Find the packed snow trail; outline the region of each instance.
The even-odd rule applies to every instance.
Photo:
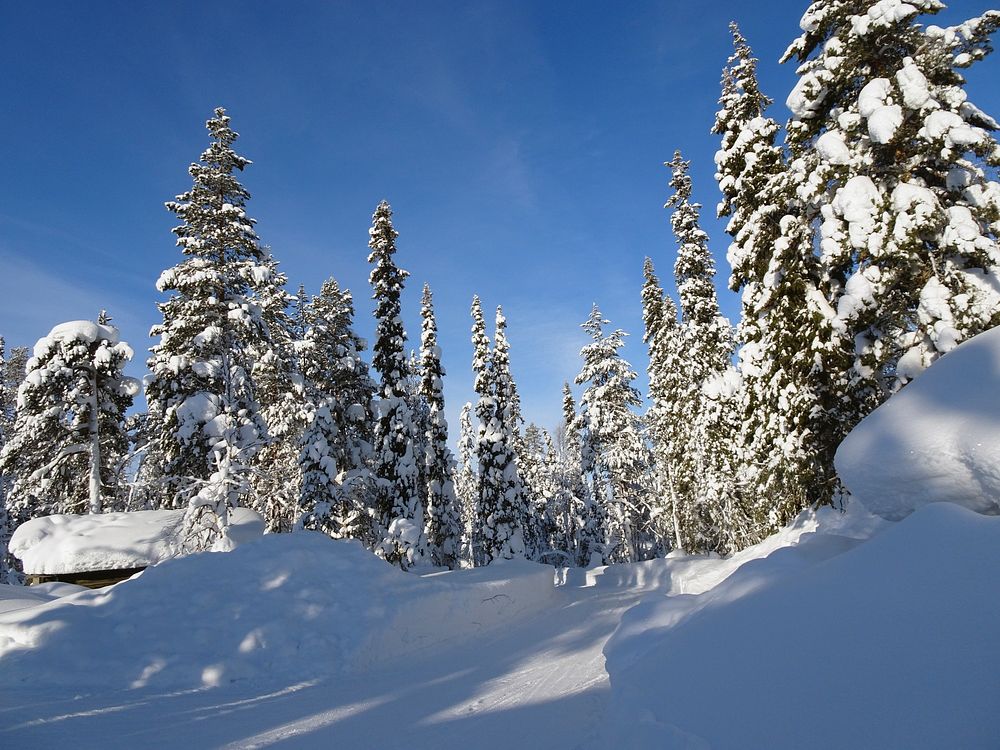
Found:
[[[73,697],[51,690],[5,690],[0,693],[0,746],[25,748],[108,747],[112,737],[120,747],[161,748],[238,748],[391,747],[402,743],[415,748],[465,748],[474,737],[481,748],[572,748],[584,744],[597,729],[610,694],[602,649],[624,612],[644,596],[641,590],[562,586],[551,609],[515,624],[501,632],[484,633],[451,650],[437,648],[349,677],[288,684],[235,684],[218,688],[167,692],[145,689]]]

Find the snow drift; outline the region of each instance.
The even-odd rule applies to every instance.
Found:
[[[37,606],[0,614],[0,686],[58,684],[79,687],[135,688],[150,685],[181,687],[211,686],[261,677],[302,679],[348,673],[496,626],[544,607],[554,594],[552,568],[528,562],[510,562],[475,571],[419,577],[386,564],[355,542],[335,541],[312,531],[286,535],[270,535],[226,553],[204,553],[167,561],[113,587],[74,594]]]
[[[1000,647],[994,633],[1000,618],[1000,599],[991,594],[1000,575],[1000,518],[987,517],[950,503],[925,506],[900,523],[889,525],[865,543],[820,532],[804,536],[799,543],[744,565],[721,584],[702,595],[650,599],[629,611],[605,649],[613,694],[601,741],[626,746],[692,750],[834,748],[993,748],[1000,733],[1000,718],[993,703],[1000,684]]]
[[[1000,327],[966,341],[939,360],[860,423],[841,444],[836,456],[836,469],[850,491],[873,512],[896,521],[914,509],[935,501],[955,502],[982,513],[1000,514],[1000,377]]]

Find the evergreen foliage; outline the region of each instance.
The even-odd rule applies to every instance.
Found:
[[[249,478],[255,454],[270,440],[261,414],[253,374],[254,362],[273,346],[262,302],[271,300],[282,279],[275,277],[275,263],[261,245],[245,206],[250,196],[234,175],[251,163],[232,149],[238,135],[229,126],[230,119],[220,107],[207,123],[212,144],[189,169],[194,187],[165,205],[182,222],[173,230],[185,259],[161,274],[156,287],[171,296],[158,305],[164,320],[150,331],[160,341],[152,347],[146,390],[148,411],[145,460],[155,506],[164,507],[189,507],[189,526],[195,546],[210,545],[225,534],[229,508],[251,501]]]
[[[370,233],[368,262],[373,265],[370,277],[375,307],[376,328],[373,349],[373,366],[379,377],[378,410],[379,416],[375,432],[374,470],[376,489],[375,505],[381,540],[376,547],[377,554],[405,569],[427,558],[427,546],[424,531],[424,509],[420,501],[418,439],[407,387],[409,371],[405,354],[406,335],[401,318],[400,295],[409,273],[396,265],[394,260],[396,233],[392,225],[390,205],[383,200],[374,211]]]
[[[504,332],[505,322],[498,307],[495,348],[491,351],[479,298],[475,295],[472,306],[473,326],[472,330],[473,356],[472,368],[475,373],[475,389],[479,396],[476,411],[479,422],[477,433],[477,455],[479,488],[478,521],[473,543],[476,565],[485,565],[496,559],[508,559],[524,556],[523,521],[523,495],[516,459],[514,441],[512,395],[515,391],[509,371],[508,348]]]
[[[651,529],[658,548],[663,551],[673,548],[681,548],[677,478],[677,469],[685,460],[687,425],[683,423],[682,399],[687,377],[680,327],[675,303],[663,290],[651,260],[646,257],[643,268],[644,278],[642,294],[644,337],[648,352],[649,406],[645,419],[653,460],[651,483]]]
[[[370,506],[373,486],[371,470],[374,415],[372,403],[375,387],[361,354],[368,345],[353,329],[354,308],[352,294],[331,277],[323,283],[319,295],[299,305],[296,317],[301,339],[297,346],[304,391],[305,426],[296,442],[298,467],[301,477],[298,499],[299,523],[302,527],[320,530],[334,538],[356,538],[372,544],[374,508]]]
[[[478,534],[479,483],[476,463],[477,459],[478,439],[472,424],[472,403],[465,403],[460,414],[460,432],[458,446],[458,466],[455,476],[455,491],[460,512],[462,531],[460,559],[467,566],[475,565],[475,557],[473,540]]]
[[[98,513],[122,508],[122,464],[129,448],[124,413],[130,408],[139,384],[122,373],[123,366],[132,358],[132,349],[120,339],[117,329],[105,323],[74,321],[58,325],[36,344],[17,391],[16,416],[0,456],[0,473],[12,479],[7,506],[15,526],[29,518],[56,513]]]
[[[604,542],[602,551],[604,563],[639,561],[650,553],[644,542],[647,535],[650,515],[644,491],[647,463],[639,419],[633,410],[641,406],[641,398],[633,383],[637,375],[618,352],[624,344],[625,331],[618,329],[605,336],[603,328],[608,323],[595,303],[589,318],[582,326],[593,340],[580,351],[584,362],[575,382],[586,387],[581,398],[582,440],[588,447],[592,458],[584,468],[592,473],[593,495],[603,515]]]
[[[722,453],[731,449],[736,437],[726,432],[732,423],[725,414],[727,401],[721,399],[721,394],[737,387],[730,362],[734,347],[732,328],[720,312],[714,284],[715,267],[708,246],[706,233],[699,226],[699,204],[691,202],[692,186],[688,171],[689,165],[678,151],[667,165],[672,171],[670,186],[675,190],[666,205],[673,208],[671,223],[679,248],[674,270],[679,295],[682,326],[681,347],[686,353],[686,377],[679,394],[677,420],[680,443],[687,446],[675,467],[674,488],[677,495],[677,540],[686,552],[700,552],[721,548],[723,529],[728,522],[724,509],[736,506],[733,478],[728,468],[733,461]]]
[[[800,24],[805,32],[789,46],[782,60],[797,59],[799,80],[786,101],[793,114],[787,129],[802,220],[814,230],[810,239],[819,252],[821,286],[834,335],[825,368],[839,370],[841,358],[849,360],[838,435],[846,434],[868,411],[958,343],[1000,322],[1000,252],[997,245],[1000,211],[1000,183],[987,175],[1000,163],[1000,150],[993,134],[999,124],[967,100],[963,71],[992,51],[990,38],[1000,23],[1000,11],[990,11],[955,27],[943,28],[919,22],[944,8],[937,0],[919,0],[897,5],[891,14],[873,1],[819,0],[808,8]]]
[[[0,335],[0,453],[12,436],[17,414],[17,389],[24,378],[29,351],[24,347],[15,347],[8,352],[4,339]],[[16,517],[12,512],[10,490],[13,478],[0,468],[0,531],[0,583],[16,584],[20,582],[20,574],[16,559],[8,553],[8,543],[15,528],[23,520]]]
[[[421,377],[420,392],[428,408],[427,426],[425,436],[425,452],[427,510],[425,520],[425,531],[434,565],[455,568],[459,560],[461,537],[461,521],[454,484],[455,462],[448,444],[448,428],[444,413],[443,377],[445,373],[442,364],[431,290],[425,283],[422,296]]]

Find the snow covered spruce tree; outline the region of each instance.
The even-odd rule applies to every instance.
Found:
[[[764,114],[770,100],[760,92],[752,51],[734,23],[731,27],[735,50],[723,74],[721,105],[713,130],[723,141],[716,155],[717,177],[723,196],[718,215],[730,217],[726,228],[732,239],[727,255],[732,271],[728,284],[733,291],[741,291],[742,313],[737,333],[742,387],[736,413],[740,426],[735,459],[743,512],[726,528],[730,545],[736,549],[753,544],[780,528],[806,506],[831,503],[836,487],[832,461],[840,430],[836,425],[838,375],[850,362],[835,362],[828,351],[832,333],[825,298],[820,291],[821,273],[796,192],[796,182],[775,142],[780,126]],[[815,366],[826,359],[829,368]]]
[[[528,559],[540,562],[551,562],[552,539],[555,531],[552,500],[554,496],[554,475],[551,471],[554,465],[549,459],[548,448],[551,444],[551,439],[547,432],[534,423],[528,423],[519,442],[518,457],[518,467],[521,480],[525,511],[523,522],[525,545],[525,554]]]
[[[605,539],[602,510],[594,502],[584,477],[585,467],[592,463],[592,452],[588,450],[586,462],[581,437],[582,419],[576,410],[576,405],[569,384],[564,382],[563,393],[563,414],[561,462],[558,493],[566,496],[566,516],[564,520],[564,533],[566,537],[566,549],[577,566],[589,566],[593,554],[599,554]]]
[[[458,446],[458,465],[455,475],[455,490],[461,519],[462,533],[460,558],[464,565],[471,566],[475,564],[474,546],[473,541],[478,520],[479,485],[476,461],[477,455],[478,440],[472,424],[472,403],[465,403],[460,413],[460,430]]]
[[[715,267],[707,244],[707,236],[699,224],[699,204],[691,202],[692,186],[688,172],[689,164],[678,151],[667,165],[672,171],[670,186],[675,190],[666,205],[673,209],[671,225],[678,244],[678,254],[674,270],[680,300],[682,346],[687,355],[687,378],[679,403],[678,423],[686,427],[681,438],[687,447],[676,467],[675,488],[679,502],[677,517],[679,525],[678,539],[686,552],[698,552],[721,549],[724,526],[732,521],[724,517],[727,509],[736,508],[729,454],[736,438],[726,429],[731,423],[725,412],[728,402],[720,398],[723,391],[732,389],[735,377],[730,361],[734,348],[732,329],[720,312],[714,284]]]
[[[526,539],[531,520],[528,500],[519,465],[519,454],[522,445],[521,426],[523,422],[520,406],[520,396],[510,368],[510,347],[506,332],[506,319],[499,305],[496,311],[494,344],[492,354],[492,367],[496,404],[496,418],[500,431],[493,448],[499,480],[505,502],[509,503],[514,522],[519,531],[512,540],[510,547],[512,555],[519,556],[527,553],[529,543],[534,547],[537,539]]]
[[[0,335],[0,454],[13,433],[17,411],[17,394],[18,388],[24,377],[28,357],[26,347],[16,347],[8,352],[4,338]],[[8,552],[8,544],[14,529],[21,521],[11,513],[10,487],[13,478],[0,470],[0,583],[14,584],[21,582],[15,559]]]
[[[461,539],[461,521],[454,484],[455,461],[448,445],[448,428],[444,413],[443,379],[444,373],[437,336],[437,327],[430,288],[425,283],[422,296],[421,377],[420,392],[429,408],[425,440],[426,450],[425,460],[427,488],[427,505],[425,517],[425,531],[434,565],[454,568],[458,565]]]
[[[524,544],[522,527],[523,501],[511,428],[510,396],[509,367],[506,363],[506,342],[498,359],[495,350],[491,352],[479,297],[474,296],[472,306],[473,326],[472,330],[473,358],[472,366],[475,374],[475,389],[479,396],[476,411],[479,422],[477,433],[478,493],[478,517],[474,532],[474,552],[477,565],[486,565],[496,559],[508,559],[524,556]],[[502,335],[502,324],[498,324],[498,332]],[[503,319],[498,309],[498,322]],[[500,375],[505,371],[506,378]]]
[[[158,305],[164,320],[150,331],[159,341],[151,350],[146,388],[148,406],[146,462],[152,464],[144,474],[154,482],[153,493],[159,507],[188,507],[188,533],[193,547],[203,547],[224,540],[230,508],[248,503],[262,510],[249,494],[249,476],[255,455],[268,441],[267,427],[261,415],[253,373],[254,364],[272,344],[262,302],[276,296],[272,286],[279,283],[272,258],[261,246],[245,207],[249,194],[233,174],[251,163],[232,149],[238,135],[229,127],[229,118],[220,107],[206,124],[212,141],[197,163],[191,164],[192,188],[165,205],[182,221],[173,231],[185,260],[161,274],[156,287],[171,296]]]
[[[833,356],[851,359],[842,434],[891,393],[961,341],[1000,322],[1000,254],[997,243],[1000,211],[1000,184],[988,175],[1000,162],[1000,149],[991,133],[998,123],[967,100],[963,71],[992,51],[990,37],[1000,23],[1000,11],[993,10],[952,28],[923,25],[921,15],[938,13],[944,6],[937,0],[819,0],[810,6],[800,22],[803,33],[786,51],[782,61],[797,59],[799,80],[786,101],[793,114],[787,128],[792,167],[805,224],[816,228],[812,243],[819,248],[823,291],[836,337],[830,347]]]
[[[688,426],[681,422],[684,390],[687,376],[676,306],[671,298],[664,293],[651,260],[646,257],[643,268],[644,280],[642,292],[644,339],[648,349],[649,406],[645,418],[653,457],[652,496],[650,502],[650,523],[652,532],[660,552],[684,546],[679,538],[678,494],[675,477],[677,469],[684,462],[687,445],[683,438]]]
[[[121,372],[134,353],[120,338],[118,330],[105,322],[73,321],[55,326],[49,334],[37,342],[17,394],[16,417],[0,456],[0,473],[13,479],[9,492],[8,509],[17,524],[32,517],[60,513],[97,513],[118,508],[122,461],[129,448],[124,415],[131,405],[139,384]]]
[[[372,427],[375,421],[371,405],[375,388],[362,355],[368,344],[353,330],[354,306],[350,290],[341,290],[335,279],[331,278],[323,283],[319,294],[302,306],[298,314],[301,339],[298,344],[299,364],[303,379],[305,424],[296,442],[301,483],[299,487],[299,523],[302,527],[321,530],[334,538],[356,538],[373,545],[372,475],[369,467],[372,457]]]
[[[369,277],[375,302],[376,329],[373,350],[373,365],[380,378],[378,398],[379,415],[374,439],[374,471],[376,478],[376,508],[381,538],[376,547],[377,554],[405,569],[426,559],[428,550],[424,529],[424,511],[420,499],[418,457],[416,453],[418,441],[407,390],[408,367],[405,352],[406,335],[401,318],[400,295],[408,272],[398,267],[394,262],[396,232],[392,226],[390,205],[383,200],[373,214],[369,245],[371,251],[368,260],[374,266]]]
[[[264,263],[269,268],[271,282],[258,291],[261,317],[270,336],[251,340],[247,349],[253,363],[252,375],[261,416],[267,428],[270,439],[255,455],[249,477],[253,502],[263,513],[267,529],[272,532],[286,532],[291,530],[296,518],[299,485],[301,480],[298,464],[298,438],[304,428],[306,419],[302,378],[296,361],[294,325],[290,311],[294,299],[286,290],[287,277],[278,270],[278,264],[269,253]]]
[[[584,440],[592,454],[593,493],[603,504],[605,544],[602,552],[605,564],[638,561],[646,558],[651,551],[647,544],[649,519],[648,497],[644,491],[646,485],[647,459],[639,419],[633,410],[641,406],[641,397],[633,384],[636,374],[619,354],[626,333],[618,328],[606,336],[603,329],[608,323],[595,303],[589,318],[582,326],[593,340],[580,351],[584,361],[575,383],[586,386],[580,401]]]

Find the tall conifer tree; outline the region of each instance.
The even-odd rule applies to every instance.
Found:
[[[251,163],[232,149],[238,135],[229,127],[229,118],[220,107],[206,124],[212,140],[209,147],[189,170],[195,184],[166,207],[182,221],[174,230],[185,260],[162,273],[156,287],[171,296],[159,306],[164,322],[153,327],[151,335],[160,337],[148,362],[151,372],[145,391],[148,404],[146,463],[156,503],[163,507],[189,507],[189,526],[197,545],[211,544],[228,526],[228,509],[250,501],[248,476],[256,453],[269,441],[267,427],[261,415],[253,375],[254,362],[272,346],[262,301],[272,297],[276,266],[260,242],[245,208],[250,195],[234,175]]]
[[[431,290],[425,283],[422,300],[421,373],[420,392],[428,407],[428,415],[425,439],[426,451],[425,460],[428,501],[425,522],[425,531],[434,564],[453,568],[457,566],[461,536],[460,516],[454,484],[455,462],[448,444],[448,427],[444,412],[443,377],[445,373],[442,364]]]
[[[400,295],[409,273],[396,265],[393,257],[396,251],[395,241],[398,234],[393,228],[389,203],[382,201],[373,214],[369,245],[371,252],[368,259],[373,266],[370,277],[375,303],[376,330],[373,351],[373,366],[379,376],[379,416],[375,436],[376,508],[381,526],[382,540],[375,550],[387,560],[406,568],[423,561],[427,554],[423,509],[420,498],[418,457],[416,453],[418,443],[407,386],[409,370],[405,353],[406,334],[402,323]]]

